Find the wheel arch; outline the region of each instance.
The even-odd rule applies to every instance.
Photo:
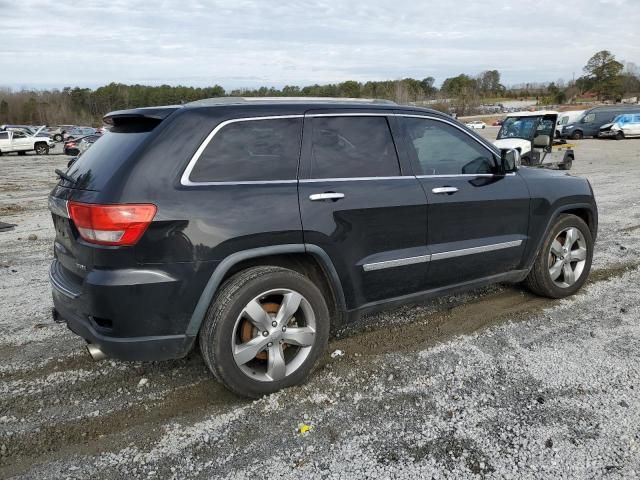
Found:
[[[331,301],[327,302],[331,318],[331,328],[342,323],[346,310],[346,304],[341,283],[335,268],[326,252],[316,245],[304,244],[288,244],[266,247],[262,247],[240,251],[226,257],[215,269],[205,287],[199,299],[186,329],[186,334],[190,336],[197,335],[210,304],[219,288],[224,281],[236,273],[247,268],[264,265],[273,265],[297,271],[311,279]]]
[[[587,203],[573,203],[558,206],[549,217],[543,233],[536,243],[536,247],[527,263],[527,269],[531,268],[543,244],[553,225],[560,215],[567,214],[575,215],[582,219],[588,226],[595,244],[597,234],[598,222],[597,211],[594,205]]]

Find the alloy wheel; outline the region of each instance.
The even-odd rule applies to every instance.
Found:
[[[308,300],[299,293],[289,289],[274,289],[263,293],[254,298],[245,306],[235,322],[232,339],[232,352],[235,363],[247,376],[255,380],[268,382],[281,380],[296,371],[310,355],[315,340],[316,328],[316,317]]]
[[[551,244],[549,254],[549,274],[552,280],[558,287],[567,288],[575,284],[581,276],[586,264],[587,254],[587,244],[583,235],[579,229],[575,227],[568,227],[560,232]]]

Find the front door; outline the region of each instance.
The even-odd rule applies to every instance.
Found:
[[[308,112],[305,119],[299,188],[299,199],[305,243],[321,247],[330,257],[341,279],[349,309],[420,291],[425,288],[427,263],[426,238],[427,216],[426,198],[419,182],[409,171],[409,164],[401,168],[391,128],[395,120],[394,116],[369,112],[329,113]]]
[[[428,274],[428,288],[437,288],[450,286],[507,272],[517,268],[522,258],[527,237],[529,210],[529,194],[524,180],[517,174],[498,174],[498,156],[479,139],[456,124],[435,116],[431,118],[400,116],[407,150],[428,199],[428,230],[427,243],[431,255]]]

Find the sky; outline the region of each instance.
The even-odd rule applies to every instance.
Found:
[[[445,78],[465,73],[474,75],[489,69],[498,69],[506,86],[520,83],[565,80],[580,76],[584,65],[593,53],[607,48],[619,59],[640,64],[640,0],[410,0],[277,0],[183,0],[179,1],[91,0],[76,1],[0,0],[0,86],[15,88],[60,88],[66,86],[96,87],[110,82],[202,86],[218,84],[227,89],[339,82],[434,77],[438,86]]]

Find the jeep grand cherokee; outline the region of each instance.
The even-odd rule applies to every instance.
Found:
[[[210,99],[181,106],[143,108],[109,113],[105,119],[113,128],[64,173],[48,199],[56,231],[55,257],[50,270],[56,316],[87,341],[94,355],[130,360],[155,360],[183,357],[197,344],[208,367],[221,382],[236,393],[253,398],[303,381],[326,348],[330,329],[363,313],[498,282],[522,282],[535,293],[555,299],[573,294],[583,285],[589,274],[597,228],[597,207],[588,181],[557,171],[520,167],[516,150],[501,151],[459,122],[436,111],[375,101]]]

